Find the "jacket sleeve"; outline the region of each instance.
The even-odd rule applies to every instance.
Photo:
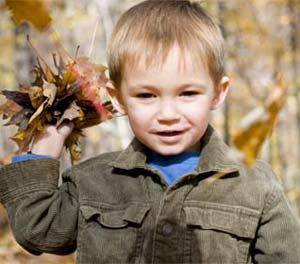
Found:
[[[63,175],[63,182],[58,188],[59,174],[59,161],[52,159],[34,159],[20,162],[7,165],[0,168],[0,202],[4,205],[7,210],[10,225],[17,242],[29,252],[37,255],[43,252],[58,254],[67,254],[75,251],[76,247],[77,228],[78,206],[76,184],[72,180],[70,170]]]
[[[282,186],[277,180],[270,168],[269,168],[267,173],[269,174],[269,184],[272,186],[266,200],[265,206],[257,233],[257,238],[254,251],[255,253],[254,257],[255,263],[300,263],[300,223],[298,218],[294,214],[284,193]]]

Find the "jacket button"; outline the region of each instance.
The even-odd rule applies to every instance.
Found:
[[[163,225],[162,230],[162,234],[165,236],[169,236],[173,233],[173,229],[174,229],[172,225],[168,223],[167,223]]]

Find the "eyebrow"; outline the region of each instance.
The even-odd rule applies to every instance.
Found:
[[[197,87],[202,89],[205,90],[207,89],[207,86],[201,83],[196,83],[193,82],[189,83],[184,83],[180,85],[175,88],[177,90],[182,90],[191,87]],[[145,84],[139,84],[131,86],[132,89],[145,88],[143,89],[156,90],[161,88],[158,86],[149,85]]]

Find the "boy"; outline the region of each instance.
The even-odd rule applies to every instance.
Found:
[[[127,115],[135,137],[132,143],[124,151],[104,154],[75,166],[63,174],[63,184],[57,188],[59,173],[59,156],[65,139],[72,130],[72,125],[66,124],[58,129],[49,126],[35,141],[31,152],[42,156],[33,156],[34,159],[20,161],[0,168],[0,200],[6,206],[12,228],[17,241],[32,254],[47,252],[58,254],[67,254],[77,249],[77,263],[300,263],[300,223],[292,213],[280,185],[269,167],[262,162],[257,162],[251,169],[242,166],[208,123],[210,111],[220,106],[226,97],[229,81],[223,71],[223,40],[219,29],[209,16],[195,3],[187,1],[146,1],[133,7],[122,16],[116,26],[110,43],[108,56],[110,79],[107,88],[114,106],[121,113]]]

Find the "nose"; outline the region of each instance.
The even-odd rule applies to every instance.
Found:
[[[176,103],[171,100],[163,100],[160,105],[160,106],[157,118],[159,122],[164,123],[172,123],[177,121],[180,119],[180,115],[176,105]]]

